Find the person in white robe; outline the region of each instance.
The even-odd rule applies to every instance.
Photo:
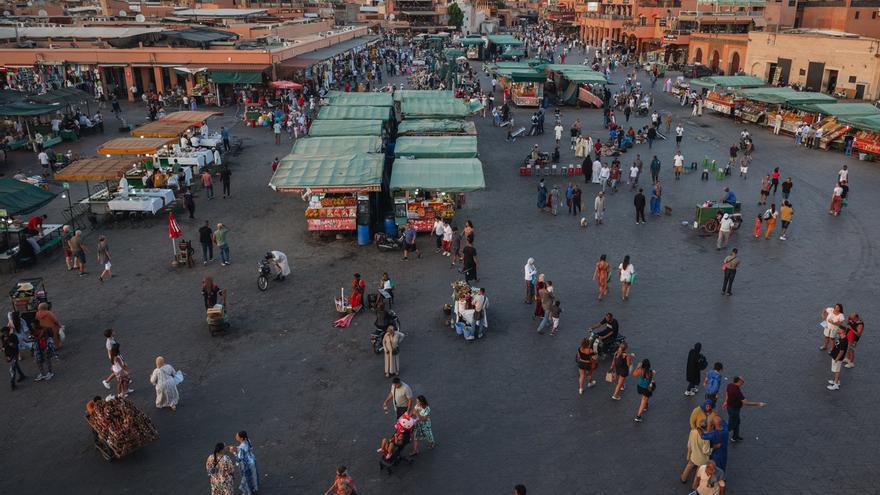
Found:
[[[156,368],[154,369],[150,378],[150,382],[155,386],[156,392],[156,408],[160,408],[168,407],[175,411],[179,400],[179,393],[177,387],[178,383],[178,372],[170,365],[166,364],[164,358],[160,356],[156,358]]]

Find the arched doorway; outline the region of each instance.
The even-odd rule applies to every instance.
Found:
[[[733,52],[730,63],[728,74],[732,75],[738,72],[740,68],[740,57],[738,52]]]
[[[710,65],[710,67],[713,71],[717,71],[719,66],[720,56],[719,52],[716,49],[712,54]]]
[[[702,57],[703,53],[701,48],[697,48],[695,52],[694,59],[693,58],[694,63],[702,63]]]

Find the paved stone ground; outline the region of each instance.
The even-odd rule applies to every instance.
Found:
[[[69,334],[54,381],[26,384],[16,393],[3,392],[7,416],[0,438],[9,453],[0,491],[11,493],[207,493],[204,461],[215,441],[231,442],[235,430],[248,429],[256,448],[264,493],[318,493],[327,487],[337,463],[347,464],[364,494],[510,493],[513,483],[525,483],[533,493],[689,493],[676,479],[684,463],[688,412],[701,401],[683,396],[686,351],[699,340],[709,361],[723,360],[727,376],[744,375],[746,396],[770,405],[743,413],[745,443],[730,446],[728,473],[730,493],[878,493],[872,475],[871,417],[878,404],[870,389],[878,372],[870,323],[876,319],[878,199],[867,192],[880,187],[878,165],[845,158],[840,154],[796,149],[790,140],[753,127],[756,145],[750,179],[701,182],[696,173],[671,181],[672,142],[660,142],[654,149],[663,161],[664,201],[674,214],[635,226],[629,191],[609,196],[605,225],[582,230],[569,215],[552,216],[535,210],[535,178],[518,177],[517,167],[533,143],[549,148],[553,133],[505,144],[504,132],[477,118],[487,190],[470,195],[457,221],[474,220],[482,284],[490,294],[490,330],[485,340],[467,344],[442,325],[441,307],[457,274],[422,241],[425,257],[409,262],[348,241],[317,241],[306,235],[302,201],[267,189],[272,156],[285,154],[290,145],[274,146],[267,131],[235,127],[233,133],[245,139],[246,151],[233,162],[233,199],[197,200],[196,222],[177,215],[190,238],[203,219],[230,225],[233,265],[172,269],[165,223],[160,219],[150,228],[104,230],[113,250],[115,279],[100,285],[94,265],[88,278],[66,273],[59,255],[20,275],[45,277],[56,312]],[[401,352],[402,378],[431,401],[437,446],[390,476],[377,472],[375,450],[380,437],[390,434],[392,421],[379,407],[389,387],[379,358],[368,347],[372,318],[360,315],[349,329],[334,329],[332,298],[357,270],[372,288],[384,270],[398,281],[397,306],[407,338]],[[777,166],[794,179],[795,218],[787,241],[751,239],[748,226],[732,236],[743,261],[732,298],[719,296],[721,252],[680,223],[691,220],[695,203],[719,196],[722,185],[733,185],[748,220],[757,214],[758,174]],[[162,438],[120,462],[105,463],[94,450],[82,413],[87,399],[105,392],[99,381],[107,372],[101,332],[113,326],[135,377],[133,400],[153,417]],[[578,397],[573,355],[586,327],[607,311],[615,312],[636,356],[650,358],[658,372],[658,390],[643,424],[631,422],[638,404],[633,383],[617,403],[604,381]],[[862,313],[870,329],[859,350],[858,368],[844,371],[840,392],[826,391],[830,359],[817,351],[819,310],[835,302]],[[657,96],[657,104],[685,122],[684,155],[689,162],[707,155],[723,160],[740,127],[711,113],[694,120],[669,97]],[[530,255],[555,286],[564,309],[559,337],[536,335],[531,306],[521,304],[521,267]],[[594,261],[605,252],[614,266],[627,253],[640,274],[629,301],[596,301],[591,277]],[[159,353],[187,375],[178,412],[156,411],[147,378]],[[212,338],[205,327],[198,284],[208,274],[230,291],[231,334]],[[255,264],[267,249],[283,249],[292,260],[294,276],[260,294],[255,285]],[[851,202],[841,218],[826,215],[832,186],[841,163],[851,165]],[[605,136],[599,111],[564,108],[566,126],[579,116],[590,134]],[[22,167],[26,157],[13,154],[7,175]],[[60,198],[47,208],[53,221],[64,205]],[[103,140],[94,136],[78,145],[91,150]],[[585,186],[586,203],[590,205],[597,186]],[[223,116],[211,125],[233,124],[233,116]],[[649,163],[650,153],[644,145],[635,150]],[[528,110],[516,110],[518,122],[527,122]],[[88,232],[88,244],[93,247],[100,232]],[[25,372],[34,376],[33,361],[26,361]],[[564,188],[567,177],[548,178]]]

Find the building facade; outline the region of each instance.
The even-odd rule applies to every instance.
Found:
[[[807,90],[829,93],[844,93],[847,98],[880,100],[880,40],[848,33],[820,30],[799,29],[779,33],[763,32],[750,32],[745,67],[747,73],[766,80],[768,84],[783,86],[797,84]]]

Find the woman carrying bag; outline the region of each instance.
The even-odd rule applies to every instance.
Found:
[[[399,372],[399,346],[406,334],[395,330],[393,325],[389,325],[382,340],[384,351],[385,377],[397,376]]]

